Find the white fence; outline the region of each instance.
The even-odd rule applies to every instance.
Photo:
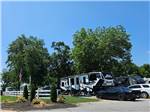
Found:
[[[36,95],[37,99],[39,97],[49,97],[50,95],[50,90],[36,90]],[[23,95],[23,91],[5,91],[4,94],[6,96],[22,96]]]
[[[37,98],[42,97],[49,97],[50,95],[51,90],[36,90],[36,96]]]
[[[6,96],[19,96],[23,95],[23,91],[5,91],[4,94]]]

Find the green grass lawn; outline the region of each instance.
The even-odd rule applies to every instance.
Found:
[[[65,103],[70,104],[74,104],[86,102],[94,102],[99,100],[95,99],[85,98],[77,96],[64,96],[65,98]],[[10,102],[8,101],[12,102],[10,101],[16,101],[17,98],[14,96],[0,96],[1,102]],[[41,99],[43,100],[47,103],[52,103],[50,100],[50,98],[46,99]]]
[[[95,102],[99,100],[97,99],[85,98],[77,96],[64,96],[65,100],[65,103],[70,104],[74,104],[88,102]],[[40,98],[43,100],[47,103],[52,103],[50,100],[50,98],[46,99]]]
[[[97,99],[85,98],[77,96],[64,96],[65,98],[65,103],[73,104],[80,103],[88,102],[92,102],[99,101]]]
[[[17,98],[14,96],[0,96],[0,102],[15,101],[16,101]]]

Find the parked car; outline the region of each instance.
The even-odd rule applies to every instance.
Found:
[[[148,98],[150,95],[150,84],[134,84],[136,85],[132,85],[127,88],[130,88],[132,90],[140,90],[141,92],[141,97],[144,98]]]
[[[150,78],[147,78],[145,77],[143,78],[146,84],[150,84]]]
[[[122,100],[132,100],[132,101],[136,100],[137,96],[137,94],[141,91],[131,91],[129,88],[120,86],[118,87],[109,87],[105,88],[107,87],[101,89],[101,90],[97,92],[96,97],[98,98],[107,99]]]

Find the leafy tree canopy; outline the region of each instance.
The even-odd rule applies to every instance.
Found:
[[[73,44],[74,46],[72,53],[73,51],[73,58],[75,63],[76,69],[76,70],[78,73],[94,71],[101,71],[112,72],[117,75],[126,74],[128,70],[128,64],[132,63],[131,62],[131,53],[130,53],[132,45],[129,39],[129,35],[122,26],[115,26],[117,27],[112,27],[104,28],[106,27],[101,28],[97,28],[93,31],[92,29],[87,29],[83,28],[79,31],[74,34]]]
[[[10,69],[10,70],[14,70],[16,73],[17,79],[19,79],[19,75],[21,71],[22,77],[22,82],[29,82],[29,77],[30,75],[32,80],[31,83],[32,83],[36,85],[36,86],[41,85],[43,81],[43,77],[48,74],[47,73],[48,59],[49,54],[46,48],[44,48],[44,44],[43,40],[38,39],[35,37],[30,36],[28,39],[25,35],[20,35],[16,40],[11,43],[8,49],[8,58],[7,63]]]
[[[69,46],[65,45],[65,43],[63,42],[53,42],[51,47],[55,50],[54,51],[50,56],[49,59],[50,57],[49,61],[50,59],[49,67],[49,71],[50,75],[54,77],[59,78],[63,76],[66,76],[71,75],[72,70],[72,66],[73,64],[71,60],[70,53],[71,53],[70,50]]]
[[[150,77],[150,64],[143,64],[143,65],[139,67],[139,73],[143,75],[145,77]]]

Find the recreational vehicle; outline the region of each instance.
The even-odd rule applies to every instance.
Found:
[[[76,91],[76,93],[79,92],[84,93],[82,92],[87,93],[92,93],[93,91],[94,86],[113,86],[114,84],[112,76],[110,73],[96,72],[92,72],[88,73],[85,73],[77,75],[70,76],[61,78],[60,83],[60,87],[62,91],[73,92],[71,91]]]
[[[136,76],[125,76],[115,77],[114,81],[115,79],[115,85],[129,86],[131,85],[138,84],[144,84],[145,82],[143,78],[139,75],[134,75]]]

